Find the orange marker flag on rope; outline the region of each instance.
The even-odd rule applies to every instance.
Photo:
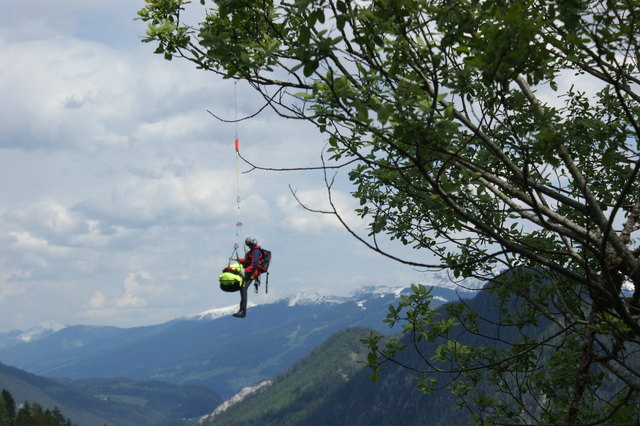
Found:
[[[239,152],[239,141],[236,137],[235,142],[235,148],[236,152]]]

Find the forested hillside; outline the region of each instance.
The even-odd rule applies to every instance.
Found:
[[[410,335],[404,335],[401,340],[410,347],[396,358],[397,363],[387,363],[382,368],[377,382],[372,382],[372,370],[365,365],[367,352],[361,340],[373,330],[361,328],[350,328],[331,337],[310,354],[275,379],[272,385],[264,389],[211,420],[211,425],[267,425],[298,424],[307,426],[336,425],[359,425],[363,426],[400,424],[404,425],[431,426],[465,425],[473,422],[473,415],[464,405],[464,401],[456,397],[445,387],[427,394],[418,390],[418,379],[428,377],[417,370],[428,368],[423,356],[429,358],[435,353],[436,344],[419,344],[420,354],[412,348]],[[465,304],[479,313],[483,320],[477,333],[458,327],[452,333],[464,342],[493,347],[497,344],[490,336],[508,337],[517,330],[495,327],[496,321],[503,313],[501,307],[496,306],[497,299],[488,292],[480,292],[475,298],[461,302],[451,302],[438,308],[443,311],[453,305]],[[549,326],[549,321],[541,321],[538,328],[526,330],[534,335],[543,335]],[[493,390],[486,387],[478,389],[478,393],[492,394]],[[501,306],[509,311],[514,310],[516,306]]]
[[[0,389],[6,389],[19,406],[29,401],[33,414],[43,414],[48,410],[53,413],[60,412],[70,419],[72,423],[82,426],[104,425],[125,426],[144,426],[148,425],[165,426],[174,426],[187,423],[183,420],[191,417],[197,417],[206,413],[221,402],[221,398],[209,389],[191,386],[183,386],[157,382],[138,383],[128,379],[96,380],[86,380],[77,382],[70,380],[56,381],[37,376],[18,369],[0,364]],[[1,421],[0,426],[5,426]]]
[[[378,383],[372,383],[370,370],[365,366],[366,351],[361,339],[371,331],[363,328],[353,328],[334,334],[309,355],[275,378],[274,383],[204,423],[217,426],[264,425],[272,426],[291,425],[319,426],[332,425],[359,425],[363,426],[400,424],[421,426],[452,425],[468,424],[470,420],[469,414],[454,407],[457,399],[446,390],[426,395],[416,389],[415,373],[394,365],[386,369]]]
[[[63,416],[57,407],[52,410],[42,408],[38,403],[23,402],[18,408],[12,394],[3,388],[0,398],[0,425],[5,426],[21,426],[25,425],[34,426],[72,426],[71,421]]]
[[[327,400],[353,378],[364,366],[363,362],[366,356],[366,348],[360,341],[361,337],[372,330],[359,327],[353,327],[336,333],[331,336],[309,354],[274,379],[274,383],[237,405],[220,414],[209,419],[207,424],[216,425],[256,425],[311,424],[312,418],[320,407],[324,406]]]

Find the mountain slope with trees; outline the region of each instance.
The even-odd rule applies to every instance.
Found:
[[[360,339],[372,329],[354,327],[335,333],[306,356],[291,366],[284,372],[273,379],[273,384],[267,386],[245,400],[208,420],[205,424],[220,425],[259,425],[310,424],[311,418],[320,406],[359,371],[363,369],[367,351]]]
[[[375,330],[363,328],[351,328],[333,335],[308,355],[275,378],[270,386],[262,389],[208,422],[212,425],[262,425],[303,424],[307,426],[320,426],[329,424],[363,426],[398,424],[421,426],[439,426],[468,424],[473,422],[471,411],[457,407],[463,401],[446,388],[426,394],[419,390],[419,380],[431,376],[405,367],[409,366],[419,366],[423,360],[416,351],[403,351],[394,362],[385,364],[379,373],[379,380],[372,382],[373,370],[367,367],[368,347],[362,342]],[[487,292],[480,292],[475,298],[465,299],[464,304],[477,311],[486,320],[481,326],[483,335],[509,334],[514,332],[494,327],[502,312],[495,305],[497,299]],[[495,341],[483,338],[460,327],[456,335],[466,334],[461,340],[465,343],[495,345]],[[425,353],[435,350],[435,344],[421,344],[420,348]],[[542,334],[548,326],[548,322],[544,322],[531,333]],[[411,345],[411,335],[397,336],[404,344]],[[460,301],[438,307],[443,312]],[[483,386],[477,393],[492,392]]]
[[[36,426],[73,426],[69,419],[65,419],[57,407],[52,410],[42,408],[39,404],[35,403],[24,402],[21,406],[17,408],[13,396],[5,389],[3,389],[0,398],[0,425],[5,426],[21,426],[25,425]]]
[[[72,381],[68,380],[56,381],[37,376],[18,369],[0,364],[0,389],[7,389],[18,405],[28,401],[34,411],[58,410],[73,423],[82,426],[102,425],[127,426],[174,426],[185,423],[183,419],[190,417],[198,417],[208,412],[221,402],[221,398],[209,389],[165,383],[138,383],[125,379]]]
[[[380,367],[377,381],[373,382],[374,371],[366,365],[368,353],[364,341],[375,330],[360,328],[351,328],[332,336],[307,356],[275,378],[271,384],[210,421],[211,425],[261,425],[302,424],[306,426],[339,425],[364,426],[399,424],[412,426],[433,426],[466,425],[474,422],[474,410],[464,400],[445,387],[429,393],[422,392],[421,383],[435,377],[434,373],[419,370],[425,361],[422,357],[437,350],[439,343],[423,341],[415,343],[416,350],[402,351],[394,360]],[[470,331],[460,324],[450,333],[463,344],[472,344],[495,349],[504,345],[495,337],[512,338],[519,333],[517,329],[499,327],[499,320],[505,311],[513,312],[520,308],[517,304],[496,307],[497,299],[489,292],[479,292],[476,297],[439,306],[436,315],[464,306],[478,313],[483,320],[478,330]],[[551,321],[541,320],[536,327],[528,327],[527,332],[534,337],[545,336],[553,326]],[[495,395],[495,385],[481,384],[473,391],[479,395]],[[412,332],[395,335],[402,344],[414,347]],[[452,382],[458,374],[453,368],[450,377]],[[349,374],[339,375],[344,369]],[[395,336],[387,336],[388,341]]]
[[[57,406],[74,424],[83,425],[117,424],[124,426],[134,426],[145,421],[145,417],[135,413],[127,413],[123,415],[116,410],[108,403],[76,391],[56,382],[28,373],[18,369],[0,364],[0,387],[8,390],[19,405],[27,401],[38,404],[45,409],[53,409]]]

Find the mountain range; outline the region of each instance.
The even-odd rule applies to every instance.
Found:
[[[65,326],[51,322],[52,323],[43,323],[27,330],[13,330],[8,332],[0,333],[0,349],[25,343],[38,340],[54,333],[65,327]]]
[[[313,294],[301,294],[268,304],[251,307],[246,319],[239,319],[229,316],[234,308],[214,310],[151,326],[127,328],[104,326],[68,326],[28,341],[16,339],[16,333],[0,335],[0,362],[51,379],[89,379],[123,377],[136,381],[160,381],[180,385],[193,385],[204,386],[214,391],[225,400],[243,388],[273,377],[307,354],[335,332],[354,326],[366,327],[389,333],[389,328],[383,321],[388,311],[388,307],[401,293],[403,289],[381,288],[364,288],[348,297],[323,297]],[[443,288],[435,288],[433,295],[439,303],[460,297],[455,291]]]
[[[408,345],[408,349],[398,354],[397,363],[385,364],[377,382],[372,382],[372,372],[364,362],[368,353],[360,340],[370,332],[370,328],[352,327],[334,334],[302,359],[269,381],[256,388],[239,401],[202,418],[201,423],[205,425],[236,426],[279,426],[285,424],[311,426],[337,425],[368,426],[402,425],[407,426],[444,426],[473,424],[473,416],[469,411],[457,409],[456,404],[460,402],[448,389],[442,389],[426,394],[417,389],[417,378],[422,376],[418,369],[427,367],[421,354],[412,348],[408,334],[400,338]],[[468,299],[464,303],[482,314],[484,319],[480,324],[487,336],[502,332],[491,325],[497,322],[500,312],[495,307],[495,298],[487,292],[480,292],[473,299]],[[460,328],[455,334],[464,341],[491,344],[491,339],[484,340]],[[436,345],[428,343],[420,348],[423,354],[433,353]]]
[[[429,378],[429,373],[419,373],[425,366],[425,357],[435,352],[438,343],[421,342],[418,353],[412,346],[409,334],[401,335],[383,323],[391,305],[409,289],[367,288],[347,298],[325,297],[309,294],[292,297],[270,304],[251,307],[248,318],[237,319],[230,316],[236,307],[213,310],[152,326],[130,328],[71,326],[47,333],[26,333],[33,338],[21,340],[19,331],[0,335],[0,362],[17,366],[29,372],[0,364],[0,387],[16,393],[18,402],[28,399],[49,408],[58,406],[62,413],[80,426],[124,425],[191,426],[196,424],[233,426],[328,425],[371,426],[400,424],[437,426],[470,424],[477,413],[454,408],[462,402],[445,389],[424,395],[417,387],[419,377]],[[433,287],[433,306],[460,300],[481,318],[475,330],[458,325],[450,332],[462,343],[499,348],[498,341],[515,339],[520,331],[515,327],[497,327],[504,312],[517,311],[519,301],[499,305],[491,292],[464,293]],[[373,330],[401,339],[410,348],[398,354],[396,361],[385,364],[376,383],[372,383],[372,372],[366,365],[368,351],[361,339]],[[537,324],[524,327],[529,336],[544,335],[554,323],[541,317]],[[475,389],[481,395],[494,392],[489,383]],[[445,383],[454,377],[440,377]]]

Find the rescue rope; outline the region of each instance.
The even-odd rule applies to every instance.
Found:
[[[240,247],[240,241],[242,241],[242,227],[243,225],[240,219],[240,206],[241,202],[240,189],[240,160],[245,161],[240,154],[239,149],[238,124],[238,120],[237,116],[238,112],[237,103],[237,79],[234,83],[234,105],[235,141],[236,163],[236,238],[232,254],[229,258],[229,266],[231,266],[232,259],[237,259],[241,258],[240,254],[238,250]],[[259,274],[253,281],[255,292],[258,293],[261,283],[260,276]],[[265,289],[265,293],[268,293],[268,287],[269,271],[262,271],[266,272]],[[243,276],[243,285],[246,285],[244,274]],[[269,254],[269,261],[270,259],[270,251]]]
[[[236,239],[234,245],[234,250],[230,258],[239,258],[241,257],[238,252],[240,246],[239,241],[242,237],[242,223],[240,219],[240,205],[241,201],[240,192],[240,165],[239,142],[238,135],[237,112],[237,80],[234,83],[234,97],[235,129],[235,141],[236,163]]]

